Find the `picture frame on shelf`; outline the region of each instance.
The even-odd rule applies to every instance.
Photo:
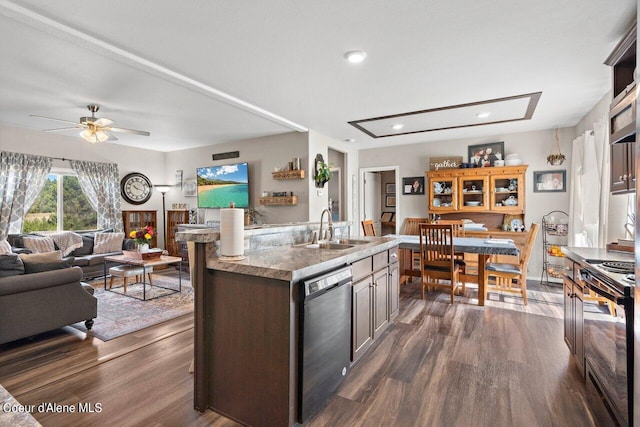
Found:
[[[385,190],[386,194],[395,194],[396,192],[396,190],[395,183],[387,183],[385,186]]]
[[[424,195],[425,193],[424,189],[425,181],[425,177],[423,176],[421,177],[408,177],[402,178],[403,195]]]
[[[491,167],[495,166],[495,160],[504,160],[504,141],[500,142],[488,143],[468,146],[468,156],[471,167]]]
[[[566,192],[566,170],[549,170],[545,171],[533,171],[534,192]]]
[[[185,179],[183,183],[182,190],[183,196],[186,197],[196,197],[197,195],[197,186],[196,179]]]
[[[394,195],[386,195],[385,200],[385,206],[388,207],[395,207],[396,205],[396,196]]]

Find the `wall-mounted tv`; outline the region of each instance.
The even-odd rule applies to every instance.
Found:
[[[245,208],[249,207],[249,193],[248,170],[248,163],[241,163],[197,168],[197,195],[199,208],[224,208],[229,207],[230,202],[235,203],[235,208]]]

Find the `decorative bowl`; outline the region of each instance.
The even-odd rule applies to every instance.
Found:
[[[465,206],[480,206],[481,204],[481,202],[479,201],[467,201],[463,204],[465,204]]]

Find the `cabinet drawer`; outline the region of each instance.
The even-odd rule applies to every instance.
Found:
[[[361,260],[357,261],[352,264],[352,270],[353,280],[356,281],[361,278],[367,275],[372,273],[373,269],[372,268],[372,257],[368,257]]]
[[[389,255],[388,252],[390,251],[384,251],[373,255],[373,271],[376,271],[382,268],[388,264]]]
[[[398,251],[398,247],[394,247],[388,251],[389,255],[388,263],[391,264],[399,261]]]

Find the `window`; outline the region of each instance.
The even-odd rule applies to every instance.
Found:
[[[48,180],[35,202],[26,216],[23,225],[23,232],[58,230],[76,230],[95,229],[97,225],[97,214],[89,203],[81,189],[77,177],[71,173],[57,172],[49,175]]]

